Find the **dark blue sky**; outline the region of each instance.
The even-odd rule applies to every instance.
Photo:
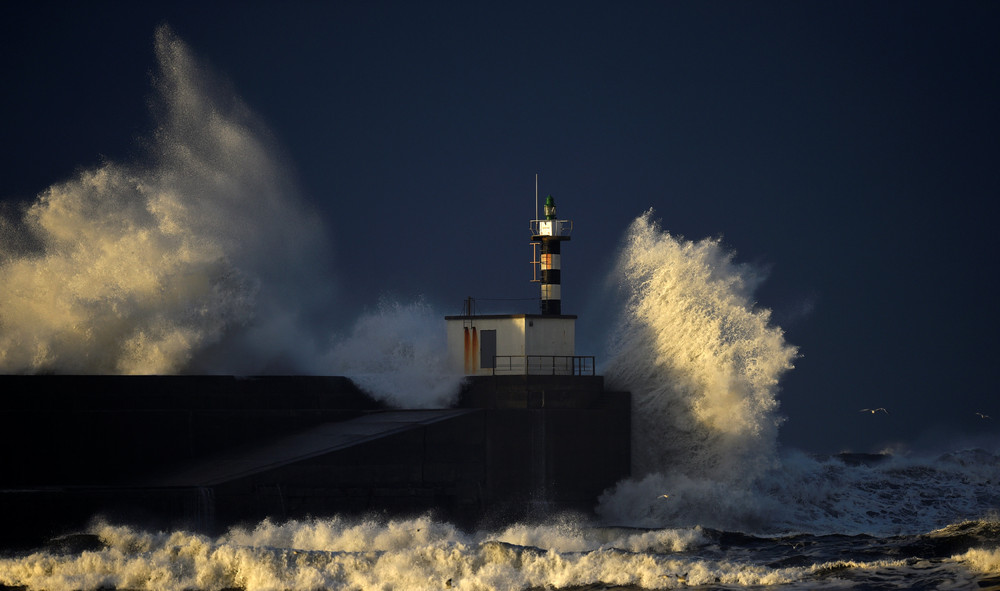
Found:
[[[25,201],[84,166],[138,157],[137,138],[149,133],[154,28],[163,22],[224,78],[268,126],[296,172],[302,193],[321,210],[334,238],[335,252],[316,254],[333,264],[344,286],[335,305],[351,315],[387,292],[404,299],[422,296],[447,313],[458,313],[466,295],[482,298],[532,298],[526,227],[534,208],[534,174],[575,225],[573,241],[564,248],[563,311],[580,314],[578,349],[598,348],[606,323],[600,291],[619,240],[630,221],[652,206],[668,231],[694,240],[719,235],[739,260],[770,268],[770,278],[757,295],[803,356],[782,384],[783,442],[818,451],[871,451],[900,440],[916,446],[943,438],[995,435],[1000,425],[977,419],[975,410],[1000,416],[994,373],[998,319],[993,291],[997,240],[991,215],[1000,189],[1000,2],[737,2],[399,2],[24,3],[0,7],[0,62],[4,76],[0,199]],[[883,405],[895,412],[877,422],[858,422],[858,408]],[[497,302],[498,311],[533,311],[531,302]]]

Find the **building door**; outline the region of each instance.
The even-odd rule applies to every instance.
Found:
[[[481,359],[480,368],[488,369],[492,369],[496,368],[495,359],[497,353],[496,336],[496,330],[482,330],[480,333],[480,343]]]

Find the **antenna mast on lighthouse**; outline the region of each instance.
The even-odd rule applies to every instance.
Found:
[[[537,220],[538,218],[538,173],[536,173],[535,178],[535,215],[534,219]]]
[[[544,219],[538,219],[538,204],[537,173],[536,176],[536,208],[535,219],[530,222],[534,256],[532,263],[536,271],[532,281],[541,283],[541,315],[561,315],[561,242],[569,240],[573,225],[570,220],[558,220],[554,198],[548,194],[544,206]]]

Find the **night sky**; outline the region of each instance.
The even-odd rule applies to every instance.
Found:
[[[149,132],[154,30],[165,23],[265,122],[295,175],[300,191],[324,219],[334,240],[331,252],[316,253],[316,262],[334,266],[341,287],[332,306],[347,320],[385,296],[409,300],[422,297],[446,314],[460,314],[464,297],[477,297],[481,312],[535,312],[527,223],[534,215],[536,173],[541,196],[554,195],[561,217],[574,220],[573,240],[563,248],[563,311],[579,315],[577,353],[600,355],[610,316],[604,282],[628,223],[651,207],[668,232],[693,240],[718,236],[739,260],[770,271],[756,298],[802,354],[781,384],[782,444],[813,451],[877,451],[887,446],[994,445],[1000,424],[996,379],[998,316],[993,291],[998,240],[993,215],[1000,177],[1000,2],[378,2],[95,2],[6,4],[0,10],[0,64],[4,77],[0,200],[25,201],[85,168],[139,157],[139,139]],[[886,407],[891,414],[861,415],[865,407]]]

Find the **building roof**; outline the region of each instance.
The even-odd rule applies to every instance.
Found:
[[[445,316],[445,320],[462,320],[485,319],[574,319],[578,319],[577,315],[518,314],[487,314],[483,315],[455,315]]]

